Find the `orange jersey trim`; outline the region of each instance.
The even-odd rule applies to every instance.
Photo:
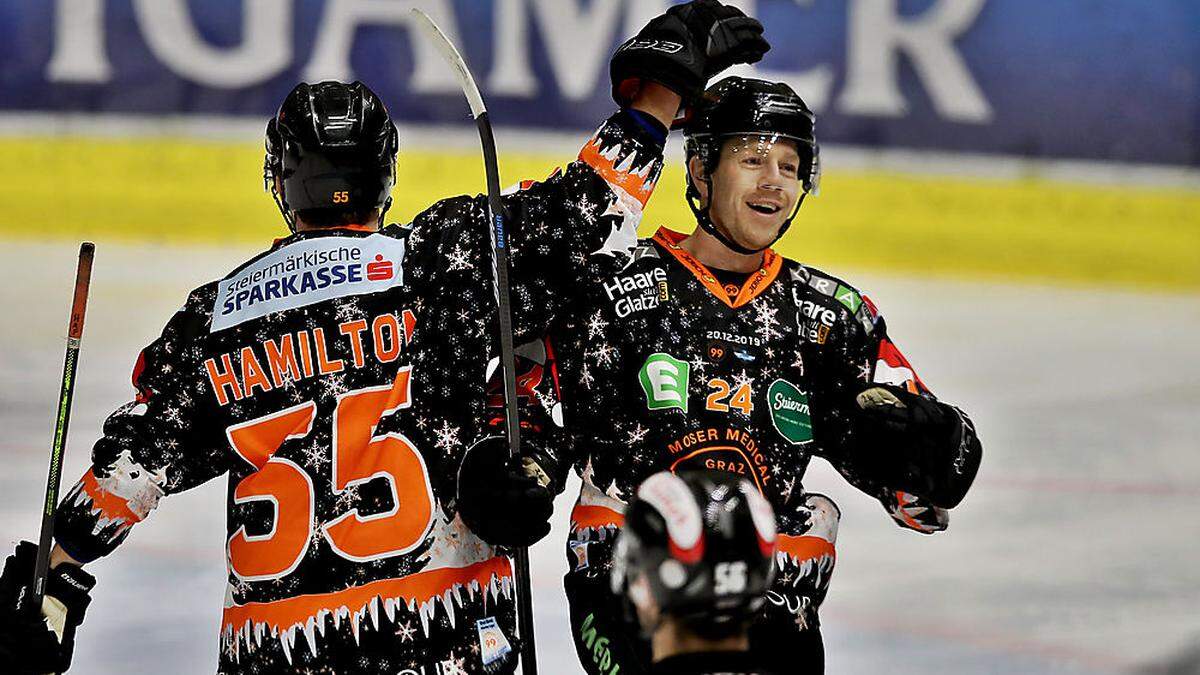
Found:
[[[624,524],[624,515],[605,506],[576,504],[571,513],[571,529],[574,530],[587,528],[620,527]]]
[[[103,518],[114,521],[121,521],[130,525],[140,522],[143,518],[130,509],[126,500],[101,488],[93,471],[89,469],[82,477],[80,481],[84,492],[91,501],[93,510],[98,510]]]
[[[608,159],[602,154],[598,138],[594,137],[582,148],[578,156],[579,160],[588,165],[610,184],[618,186],[639,201],[644,208],[654,190],[654,184],[648,181],[648,173],[644,175],[636,172],[619,170],[612,160]]]
[[[746,280],[735,297],[731,298],[723,286],[706,266],[681,247],[680,243],[690,235],[660,227],[652,238],[667,250],[675,259],[692,273],[713,295],[732,308],[738,308],[748,303],[767,289],[778,275],[782,267],[783,258],[769,248],[764,251],[762,267]]]
[[[801,563],[808,560],[815,560],[827,555],[832,558],[836,559],[836,553],[834,544],[820,537],[804,535],[798,536],[779,534],[776,545],[777,550],[787,554]]]
[[[334,592],[318,594],[307,594],[265,603],[254,602],[225,608],[222,620],[223,630],[239,630],[248,622],[255,624],[265,624],[274,632],[283,632],[296,625],[303,626],[311,619],[318,619],[323,612],[335,613],[344,606],[353,612],[360,611],[376,598],[401,598],[421,604],[443,595],[456,584],[468,585],[478,581],[483,593],[493,576],[501,579],[513,576],[508,558],[497,557],[462,568],[443,568],[419,572],[400,578],[380,580]]]

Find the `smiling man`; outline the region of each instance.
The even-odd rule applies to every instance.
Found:
[[[552,350],[538,346],[522,350],[536,362],[522,381],[542,388],[534,399],[563,405],[570,447],[536,459],[560,489],[570,466],[582,476],[582,490],[571,516],[566,584],[578,655],[588,673],[640,673],[650,668],[649,647],[630,629],[607,585],[615,533],[637,485],[654,472],[708,469],[744,476],[769,500],[779,519],[776,578],[751,629],[751,650],[776,672],[822,672],[824,656],[817,615],[833,569],[839,510],[830,499],[804,491],[801,481],[812,456],[824,457],[855,486],[879,500],[900,525],[925,533],[941,530],[973,481],[982,451],[972,425],[963,412],[934,398],[887,335],[885,323],[871,301],[845,282],[769,249],[789,229],[805,196],[816,193],[820,175],[814,116],[797,94],[784,84],[730,76],[707,89],[686,128],[687,196],[699,226],[689,235],[663,228],[628,252],[615,252],[608,272],[585,297],[573,298],[549,334]]]

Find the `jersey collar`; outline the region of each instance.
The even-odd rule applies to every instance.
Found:
[[[325,228],[319,228],[290,234],[287,236],[274,239],[272,246],[273,248],[300,238],[310,238],[317,236],[337,235],[349,232],[372,234],[378,232],[380,228],[357,224],[349,224],[345,225]]]
[[[738,308],[748,303],[767,289],[778,274],[782,267],[783,258],[769,248],[764,251],[762,268],[751,274],[735,296],[731,298],[722,285],[707,267],[680,246],[680,242],[687,238],[687,234],[660,227],[652,239],[665,249],[698,279],[710,293],[732,308]]]

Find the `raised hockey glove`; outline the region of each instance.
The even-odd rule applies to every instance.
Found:
[[[895,385],[875,384],[858,393],[854,400],[856,412],[854,427],[862,455],[858,459],[864,470],[883,483],[925,498],[933,505],[947,509],[956,506],[966,494],[978,467],[978,455],[964,445],[964,421],[954,408],[928,396],[913,393]]]
[[[458,475],[458,510],[465,524],[484,541],[497,546],[529,546],[550,532],[549,520],[553,509],[553,495],[546,485],[549,481],[538,465],[527,458],[509,458],[507,440],[499,435],[482,439],[467,450]]]
[[[610,66],[614,100],[623,107],[631,102],[644,81],[658,82],[682,97],[685,108],[699,97],[709,79],[734,64],[758,62],[770,47],[764,37],[762,24],[736,8],[723,5],[716,0],[694,0],[688,3],[671,7],[663,14],[653,19],[636,35],[621,45],[613,55]]]
[[[37,546],[30,541],[22,541],[6,560],[0,579],[0,660],[6,673],[25,674],[64,673],[70,667],[76,630],[81,623],[91,599],[89,593],[95,584],[95,578],[76,565],[64,563],[50,570],[47,578],[45,595],[40,611],[32,611],[23,604],[31,589]]]

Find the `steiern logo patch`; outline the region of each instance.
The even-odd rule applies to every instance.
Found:
[[[690,366],[687,362],[676,359],[666,353],[654,353],[647,358],[639,373],[639,380],[646,397],[647,407],[652,410],[677,407],[687,413],[688,407],[688,382]]]
[[[772,422],[779,434],[794,444],[806,444],[813,440],[811,413],[807,395],[790,382],[777,378],[768,388],[768,397]]]

